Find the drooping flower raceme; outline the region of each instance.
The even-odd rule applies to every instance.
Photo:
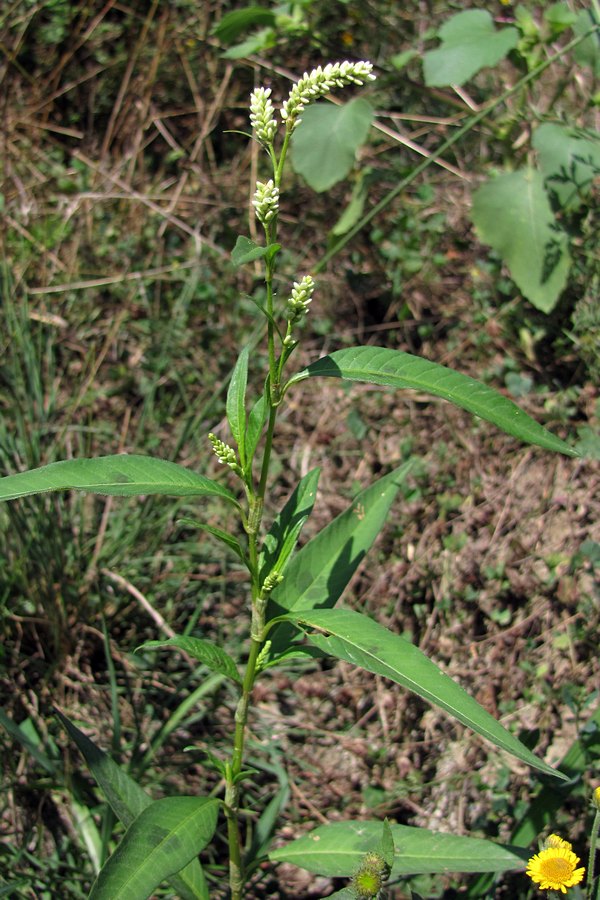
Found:
[[[350,84],[356,84],[361,85],[368,81],[374,80],[376,76],[372,74],[372,64],[367,61],[351,62],[346,61],[339,63],[329,63],[324,68],[320,66],[303,76],[292,89],[287,100],[283,103],[281,111],[281,118],[285,122],[287,131],[291,134],[300,122],[299,116],[309,103],[313,102],[324,96],[336,87],[343,87]]]
[[[584,867],[576,868],[580,860],[572,850],[570,842],[562,840],[558,835],[551,835],[545,843],[545,848],[531,858],[528,862],[526,873],[541,890],[551,890],[567,893],[567,889],[580,883],[584,876],[585,871]]]

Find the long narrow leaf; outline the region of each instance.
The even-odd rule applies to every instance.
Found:
[[[482,707],[461,687],[442,671],[418,648],[361,613],[347,609],[304,610],[294,612],[288,618],[303,628],[318,628],[318,632],[307,631],[308,640],[327,654],[388,678],[443,709],[495,745],[531,766],[559,778],[567,778],[539,759]]]
[[[233,371],[227,394],[226,407],[226,416],[233,436],[237,444],[241,464],[243,468],[246,463],[245,445],[246,421],[245,399],[247,383],[249,354],[249,350],[246,346],[241,351]]]
[[[139,647],[135,651],[155,649],[178,649],[202,663],[212,670],[224,675],[240,685],[242,680],[234,660],[225,650],[209,641],[189,636],[176,636],[163,641],[159,640],[148,641]]]
[[[215,830],[219,803],[215,799],[195,797],[174,797],[157,800],[143,810],[130,826],[114,852],[102,869],[93,885],[88,900],[146,900],[161,883],[181,870],[207,845]]]
[[[267,619],[296,608],[330,607],[334,606],[382,528],[394,499],[412,467],[409,461],[360,492],[350,506],[297,552],[288,565],[283,582],[274,589],[268,611]],[[278,656],[288,648],[293,635],[291,627],[279,626],[271,635],[273,656]]]
[[[499,845],[487,840],[451,834],[436,833],[424,828],[393,824],[390,826],[394,842],[395,856],[391,877],[442,872],[500,872],[524,868],[528,853]],[[323,825],[281,848],[272,851],[269,855],[273,862],[288,862],[318,874],[330,877],[348,877],[356,871],[366,853],[377,847],[381,840],[381,821],[347,821]]]
[[[225,488],[216,482],[169,461],[136,455],[119,454],[112,456],[61,461],[28,471],[0,478],[0,500],[9,500],[37,493],[71,489],[106,495],[125,496],[158,494],[174,496],[216,496],[238,505],[235,497]]]
[[[99,748],[62,713],[56,707],[54,712],[84,757],[95,779],[116,816],[127,828],[142,811],[152,803],[152,798],[122,769],[105,753]],[[198,860],[194,860],[177,874],[168,879],[183,900],[209,900],[208,888],[204,874]]]
[[[303,477],[284,506],[280,514],[276,518],[264,539],[263,550],[259,559],[259,568],[262,579],[273,569],[282,572],[295,546],[302,528],[312,511],[315,501],[320,469],[316,468],[309,472]]]
[[[316,361],[291,378],[290,384],[312,377],[334,377],[403,389],[415,389],[443,398],[493,424],[510,435],[529,443],[573,457],[579,456],[577,451],[542,427],[509,399],[483,384],[451,369],[405,352],[385,348],[368,346],[337,351]]]

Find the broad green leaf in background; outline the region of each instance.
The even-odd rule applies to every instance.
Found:
[[[301,480],[279,514],[273,522],[264,540],[263,549],[259,558],[259,570],[262,581],[273,570],[282,573],[296,545],[301,529],[313,510],[320,473],[319,467],[310,471]]]
[[[558,124],[545,123],[534,131],[532,143],[538,153],[540,166],[547,190],[555,195],[561,207],[570,210],[578,208],[585,197],[591,191],[594,181],[600,177],[600,133],[586,133]]]
[[[330,607],[334,606],[385,523],[390,508],[413,465],[410,460],[358,494],[348,509],[338,516],[297,552],[287,567],[283,582],[275,588],[271,596],[267,613],[267,620],[295,608]],[[280,625],[272,632],[272,656],[283,656],[296,635],[292,627]]]
[[[221,41],[226,44],[236,40],[238,36],[259,25],[265,25],[274,26],[276,21],[275,12],[263,6],[252,5],[227,12],[213,28],[212,33]]]
[[[8,500],[43,492],[71,489],[106,495],[127,496],[157,494],[175,496],[216,496],[238,506],[236,499],[225,487],[205,477],[169,461],[136,455],[120,454],[89,459],[77,459],[58,462],[28,471],[0,478],[0,500]]]
[[[425,392],[445,399],[462,408],[490,422],[507,433],[524,441],[570,456],[578,457],[577,451],[542,427],[509,399],[483,384],[451,369],[402,351],[370,346],[358,347],[337,351],[316,361],[290,379],[290,385],[310,377],[334,377],[403,389],[412,389]]]
[[[245,450],[246,418],[245,399],[247,383],[249,356],[249,348],[245,346],[240,353],[232,374],[228,389],[226,403],[226,414],[230,429],[238,448],[241,465],[244,467],[246,460]]]
[[[391,829],[395,850],[395,858],[390,877],[432,873],[505,871],[524,869],[529,853],[505,847],[483,839],[433,832],[428,829],[392,824]],[[347,821],[323,825],[269,854],[272,862],[288,862],[326,877],[350,877],[356,870],[365,854],[377,847],[381,840],[381,821]]]
[[[365,99],[358,98],[345,104],[316,103],[303,111],[301,124],[294,133],[291,144],[291,159],[294,170],[305,178],[308,184],[317,192],[325,191],[346,177],[354,165],[357,150],[366,140],[373,118],[373,109]]]
[[[425,82],[429,86],[461,85],[483,68],[495,66],[502,59],[517,45],[519,38],[519,31],[514,26],[496,30],[492,17],[486,10],[466,10],[455,15],[439,29],[438,36],[442,42],[440,47],[426,52],[423,56]]]
[[[178,649],[202,663],[212,670],[224,675],[240,685],[242,680],[234,660],[225,650],[209,641],[189,636],[176,636],[165,640],[157,640],[149,641],[136,648],[136,652],[154,649]]]
[[[495,745],[540,771],[565,779],[563,775],[539,759],[482,707],[461,687],[442,671],[418,648],[365,615],[349,609],[337,609],[301,610],[295,609],[287,618],[302,628],[316,628],[320,631],[306,631],[307,639],[319,649],[331,656],[341,659],[398,683],[446,711]]]
[[[154,801],[139,814],[129,827],[117,847],[100,872],[90,891],[89,900],[146,900],[161,883],[181,870],[206,846],[215,831],[219,803],[216,799],[197,797],[171,797]]]
[[[592,33],[573,50],[573,55],[575,60],[578,64],[588,66],[596,78],[600,78],[600,42],[598,38],[598,32],[596,29],[596,33]],[[591,10],[584,10],[580,12],[573,28],[575,36],[582,36],[591,30],[594,25]]]
[[[255,32],[241,42],[230,47],[221,54],[224,59],[238,59],[245,58],[253,54],[263,52],[270,49],[276,45],[276,31],[272,28],[264,28]]]
[[[510,274],[523,294],[538,309],[547,314],[554,308],[566,283],[571,263],[567,235],[557,226],[541,174],[530,166],[518,171],[502,174],[490,180],[477,190],[473,196],[472,218],[480,239],[498,252],[510,270]]]
[[[56,715],[84,757],[94,778],[103,792],[111,808],[119,820],[127,827],[131,824],[138,815],[152,803],[152,798],[119,766],[105,753],[99,748],[63,714],[55,708]],[[193,860],[177,874],[170,877],[169,881],[178,893],[182,900],[209,900],[208,886],[202,869],[198,860]]]

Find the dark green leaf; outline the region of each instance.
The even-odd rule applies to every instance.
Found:
[[[265,7],[254,5],[231,11],[225,14],[212,29],[214,35],[225,44],[230,43],[243,33],[256,26],[263,25],[275,25],[276,17],[273,11]]]
[[[55,708],[55,713],[66,730],[84,757],[96,781],[102,790],[111,808],[119,820],[127,827],[131,824],[138,815],[152,803],[152,798],[122,769],[73,724],[67,717]],[[183,900],[209,900],[208,888],[203,871],[198,860],[193,860],[182,871],[168,879]]]
[[[243,548],[235,537],[227,532],[192,518],[187,517],[183,517],[177,520],[178,524],[191,526],[207,532],[219,540],[227,546],[237,555],[240,560],[246,564],[246,560]]]
[[[253,458],[265,424],[269,413],[269,404],[266,396],[263,392],[263,394],[254,405],[249,413],[246,438],[246,454],[249,466]]]
[[[52,760],[25,732],[21,726],[13,721],[5,712],[3,708],[0,708],[0,723],[11,737],[22,745],[39,765],[50,775],[55,776],[60,764],[58,760]]]
[[[366,670],[388,678],[443,709],[498,747],[539,770],[563,779],[563,775],[539,759],[484,709],[461,687],[442,671],[418,648],[361,613],[346,609],[295,610],[288,617],[300,626],[321,629],[316,632],[308,631],[307,636],[310,642],[329,655],[349,662]]]
[[[528,854],[481,839],[433,832],[427,829],[400,825],[391,825],[395,849],[395,859],[391,877],[432,873],[505,871],[524,869]],[[381,823],[376,821],[347,821],[323,825],[283,847],[270,852],[270,859],[275,862],[288,862],[327,877],[350,877],[359,865],[365,854],[378,846],[381,833]]]
[[[303,477],[279,514],[274,521],[264,540],[263,550],[259,559],[259,569],[262,581],[273,570],[282,573],[296,545],[301,529],[312,511],[315,502],[320,469],[316,467]]]
[[[172,797],[154,801],[139,814],[129,827],[117,847],[100,872],[89,893],[89,900],[146,900],[157,886],[184,868],[207,844],[215,831],[219,802],[214,799],[195,797]]]
[[[158,494],[174,496],[216,496],[238,505],[234,497],[227,489],[216,482],[169,461],[142,456],[122,454],[88,459],[78,459],[58,462],[25,472],[0,478],[0,500],[8,500],[43,492],[71,489],[106,495],[125,496]]]
[[[242,467],[244,467],[246,459],[245,452],[246,417],[245,400],[248,372],[249,348],[245,347],[240,353],[232,374],[227,393],[226,408],[226,413],[231,432],[237,444]]]
[[[349,508],[335,519],[299,550],[288,565],[283,582],[274,589],[269,606],[267,619],[296,608],[329,607],[334,606],[359,565],[364,558],[384,524],[391,506],[402,484],[413,466],[410,461],[359,493]],[[281,656],[289,647],[293,633],[290,627],[278,626],[271,636],[273,656]]]
[[[479,382],[443,366],[401,351],[369,346],[336,351],[310,365],[290,380],[290,385],[309,377],[335,377],[404,389],[415,389],[443,398],[464,409],[490,422],[507,433],[527,442],[570,456],[578,456],[578,452],[542,427],[511,401],[492,389]]]
[[[224,675],[241,685],[242,681],[234,659],[220,647],[206,640],[188,636],[177,636],[163,641],[157,640],[146,642],[135,650],[139,651],[157,649],[178,649],[202,663],[212,670]]]

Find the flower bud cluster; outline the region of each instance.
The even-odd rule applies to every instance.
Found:
[[[263,583],[262,590],[263,594],[270,593],[283,579],[283,575],[275,570],[267,575]]]
[[[307,275],[302,278],[300,282],[294,282],[291,295],[287,302],[287,317],[290,322],[295,321],[308,312],[309,305],[310,305],[315,288],[315,283],[311,275]]]
[[[361,85],[368,81],[374,80],[376,76],[372,74],[372,63],[365,61],[354,62],[345,61],[340,63],[330,63],[323,67],[319,66],[309,73],[305,73],[292,89],[288,98],[282,105],[281,116],[286,125],[287,130],[292,133],[301,120],[299,116],[308,104],[315,101],[329,93],[334,87],[343,87],[350,84],[356,84]]]
[[[275,119],[273,106],[270,99],[271,89],[267,88],[259,87],[252,92],[250,102],[250,121],[259,141],[269,145],[273,142],[277,128],[277,123]]]
[[[258,219],[263,225],[267,225],[277,214],[279,206],[279,191],[271,178],[267,183],[257,182],[254,198],[252,202]]]
[[[215,454],[221,463],[228,465],[231,468],[237,471],[239,468],[235,451],[232,447],[228,445],[216,437],[215,433],[209,433],[208,437],[212,445]]]

